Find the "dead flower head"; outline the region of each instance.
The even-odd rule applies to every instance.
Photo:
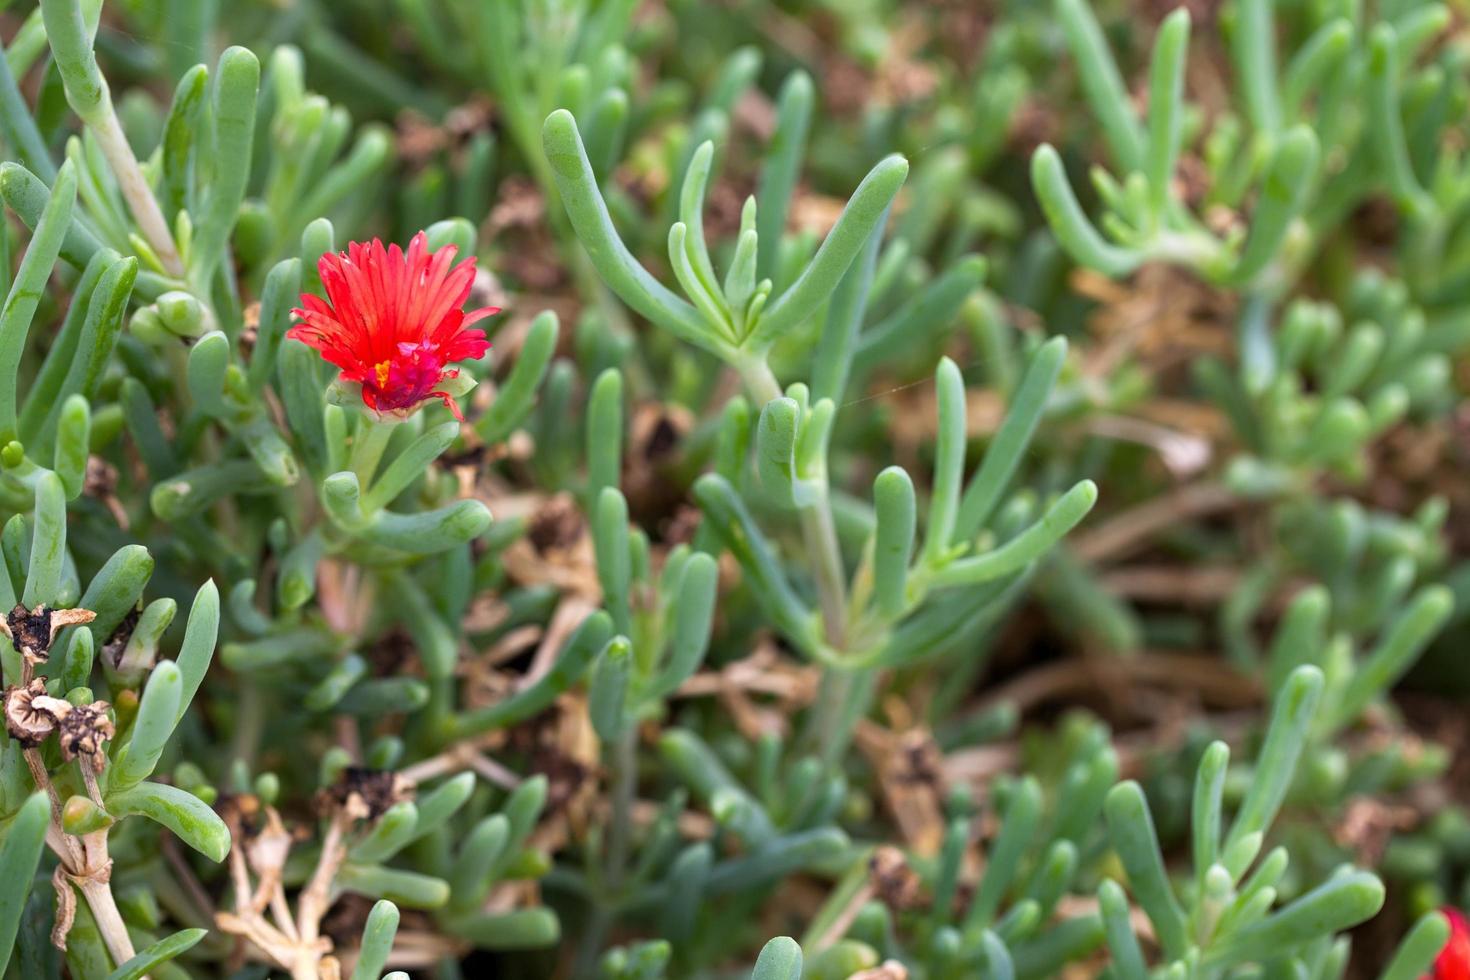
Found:
[[[4,696],[4,714],[7,733],[24,747],[32,748],[44,741],[58,725],[72,710],[72,705],[66,700],[48,696],[43,678],[35,678],[25,686],[16,685],[6,690]]]
[[[904,911],[919,907],[922,903],[922,886],[918,875],[910,866],[903,852],[897,848],[887,845],[876,848],[869,862],[869,881],[878,899],[893,910]]]
[[[213,808],[223,821],[230,832],[232,838],[238,841],[255,836],[262,826],[265,805],[258,796],[250,793],[221,793],[215,801]]]
[[[42,604],[29,611],[19,604],[0,621],[0,632],[11,641],[13,648],[34,664],[48,661],[49,652],[57,634],[68,626],[90,623],[97,615],[90,610],[80,609],[53,610]]]
[[[109,637],[102,645],[101,652],[105,662],[115,667],[120,665],[123,654],[141,616],[141,607],[136,605],[127,612]]]
[[[347,767],[339,776],[336,782],[322,792],[320,800],[324,812],[342,815],[350,819],[375,820],[397,803],[413,797],[413,783],[396,772],[358,767]]]
[[[7,690],[4,696],[4,711],[6,727],[9,734],[27,748],[36,747],[55,730],[58,734],[63,759],[68,762],[78,758],[85,759],[93,772],[100,772],[106,764],[105,743],[115,735],[115,727],[109,715],[109,702],[100,701],[79,705],[48,695],[42,678],[35,678],[23,687],[18,685]]]
[[[96,701],[89,704],[73,706],[58,718],[57,731],[63,759],[67,761],[82,757],[93,772],[100,773],[106,764],[104,743],[115,736],[115,727],[108,713],[109,703],[105,701]]]
[[[293,835],[287,828],[275,808],[265,803],[256,794],[242,793],[222,795],[215,805],[216,812],[220,814],[237,846],[242,845],[250,868],[261,877],[280,876],[294,841]]]

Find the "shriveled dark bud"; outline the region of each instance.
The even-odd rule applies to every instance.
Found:
[[[322,791],[320,801],[325,812],[339,811],[354,819],[375,820],[395,804],[412,798],[414,788],[411,783],[395,772],[358,767],[347,767],[341,774],[335,784]]]

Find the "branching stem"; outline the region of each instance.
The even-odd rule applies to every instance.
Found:
[[[102,111],[89,121],[103,154],[117,178],[121,192],[141,231],[169,275],[182,279],[186,273],[167,222],[127,140],[117,116],[109,100]]]

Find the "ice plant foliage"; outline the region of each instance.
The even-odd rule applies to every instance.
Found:
[[[317,265],[327,299],[306,293],[292,313],[299,321],[286,335],[318,350],[326,360],[340,368],[342,381],[360,385],[363,402],[376,413],[401,417],[411,413],[428,398],[439,397],[458,419],[463,417],[453,399],[440,385],[459,376],[448,364],[481,358],[490,346],[483,331],[470,325],[501,311],[494,306],[463,311],[475,277],[475,257],[456,264],[457,247],[449,244],[430,252],[425,231],[413,236],[406,252],[396,244],[386,246],[377,238],[368,243],[352,242],[345,252],[324,254]]]
[[[1470,403],[1470,30],[1440,0],[1220,0],[1207,20],[1104,0],[1009,4],[992,19],[906,0],[638,4],[632,0],[355,0],[274,19],[246,4],[135,0],[0,2],[0,980],[285,976],[297,980],[391,980],[495,971],[550,980],[959,980],[1470,979],[1470,923],[1458,909],[1408,914],[1470,897],[1470,816],[1450,743],[1412,732],[1395,697],[1401,680],[1447,716],[1464,705],[1470,564],[1459,420]],[[476,264],[546,307],[488,339]],[[1188,735],[1121,752],[1111,723],[1137,728],[1186,713]],[[832,29],[792,47],[762,27],[819,7]]]

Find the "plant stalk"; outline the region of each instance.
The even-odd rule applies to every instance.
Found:
[[[824,482],[822,495],[812,506],[799,508],[799,517],[807,552],[811,557],[811,568],[818,594],[826,644],[840,655],[847,650],[847,603],[845,574],[831,506]],[[823,673],[821,694],[815,708],[815,736],[822,758],[830,762],[840,758],[852,728],[847,722],[850,701],[854,693],[855,671],[829,667]],[[782,395],[779,384],[764,358],[752,358],[738,367],[745,385],[760,407]]]
[[[800,521],[807,552],[811,557],[813,575],[818,592],[824,627],[825,642],[834,650],[840,652],[846,650],[846,589],[841,554],[829,501],[825,492],[816,505],[799,509]],[[782,396],[781,388],[764,357],[748,359],[739,365],[740,375],[759,408]]]
[[[169,275],[183,279],[185,271],[168,224],[127,140],[115,111],[109,102],[89,122],[98,141],[99,146],[118,180],[120,189],[143,235]]]
[[[621,893],[624,883],[631,843],[633,802],[636,794],[637,774],[637,726],[629,723],[612,746],[611,768],[613,783],[610,795],[611,810],[607,841],[606,862],[602,882],[604,894],[594,901],[583,941],[579,946],[577,976],[586,975],[593,971],[607,932],[624,897]]]
[[[611,889],[616,890],[622,886],[631,842],[632,812],[637,780],[637,725],[629,723],[613,746],[614,783],[611,801],[612,810],[608,841],[607,882]]]
[[[384,453],[397,425],[397,421],[373,419],[363,415],[354,438],[349,463],[350,469],[357,475],[361,494],[366,493],[378,468]]]
[[[120,965],[133,958],[136,953],[124,922],[117,907],[109,884],[94,878],[86,878],[77,885],[91,910],[104,942],[116,965]]]

